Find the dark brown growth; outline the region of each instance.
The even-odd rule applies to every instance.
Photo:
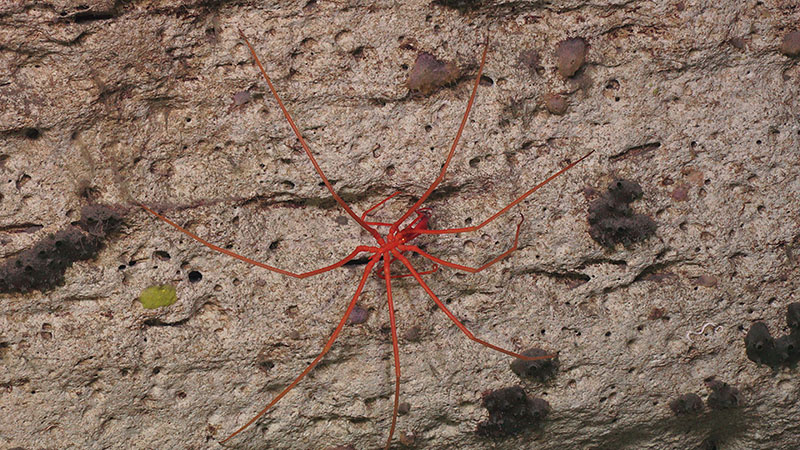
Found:
[[[524,68],[528,70],[532,75],[543,70],[541,63],[540,57],[537,51],[532,49],[528,49],[520,52],[518,59],[519,64]]]
[[[122,213],[115,208],[99,205],[90,205],[83,208],[81,218],[77,223],[43,239],[30,248],[4,262],[0,267],[0,293],[27,292],[36,289],[45,291],[63,283],[65,270],[75,262],[93,258],[102,247],[104,239],[111,233],[117,230],[121,224]]]
[[[573,76],[584,63],[587,50],[586,42],[581,38],[570,38],[559,43],[556,50],[557,64],[558,70],[561,75],[566,78]]]
[[[800,55],[800,31],[795,31],[787,34],[783,37],[780,47],[780,52],[788,56],[796,56]]]
[[[457,10],[462,13],[467,13],[481,8],[484,4],[486,0],[435,0],[431,3],[438,5]]]
[[[520,386],[515,386],[483,393],[483,404],[489,412],[489,419],[478,424],[476,432],[481,436],[492,437],[502,437],[517,434],[527,428],[536,424],[545,418],[551,410],[548,402],[539,398],[530,398]]]
[[[92,205],[85,206],[81,212],[81,218],[76,225],[70,225],[64,229],[37,242],[34,246],[7,260],[0,267],[0,293],[19,292],[28,292],[35,289],[44,290],[51,289],[64,282],[64,273],[73,262],[93,258],[102,247],[104,238],[118,228],[121,223],[121,215],[114,209],[106,206]]]
[[[444,62],[437,59],[432,55],[426,52],[420,52],[417,57],[414,65],[409,75],[407,85],[412,92],[427,96],[440,88],[456,81],[461,73],[458,68],[453,62]]]
[[[746,352],[748,359],[757,363],[761,363],[773,366],[779,363],[775,348],[775,342],[768,329],[765,323],[761,322],[754,322],[750,328],[745,338]]]
[[[782,336],[775,341],[775,352],[779,363],[789,366],[794,366],[800,359],[800,330],[793,330],[790,334]]]
[[[696,394],[692,393],[687,393],[673,400],[668,404],[673,413],[678,416],[697,413],[701,411],[703,407],[702,399]]]
[[[648,216],[641,214],[635,214],[629,204],[642,197],[643,192],[639,185],[630,181],[619,179],[612,183],[606,193],[590,204],[588,219],[590,226],[590,235],[597,242],[605,247],[612,248],[619,243],[628,246],[636,242],[643,241],[654,234],[656,227],[655,222]]]
[[[529,361],[518,359],[511,363],[511,369],[517,376],[525,378],[534,378],[542,381],[554,376],[559,366],[559,361],[557,356],[553,358]],[[553,353],[537,348],[531,348],[520,353],[525,356],[533,357],[549,355]]]
[[[722,382],[712,378],[712,379],[706,382],[706,385],[711,391],[707,398],[707,404],[709,408],[719,410],[733,408],[739,406],[741,402],[741,396],[738,389],[724,382]]]
[[[104,237],[115,231],[121,226],[123,211],[117,208],[98,204],[91,204],[83,207],[81,211],[81,217],[77,224],[82,229],[93,236],[100,237]]]
[[[800,303],[788,304],[786,315],[786,323],[790,329],[790,333],[773,340],[766,325],[762,322],[757,322],[752,325],[745,338],[746,352],[749,359],[757,363],[762,363],[776,369],[782,365],[793,366],[800,361]]]

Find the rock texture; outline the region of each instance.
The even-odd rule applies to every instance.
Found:
[[[93,203],[131,208],[122,227],[92,259],[75,261],[52,290],[0,294],[0,448],[220,448],[218,442],[253,416],[318,354],[352,297],[364,260],[305,280],[287,278],[210,251],[136,207],[141,201],[215,244],[278,267],[303,272],[333,263],[361,244],[375,243],[331,200],[265,86],[237,29],[248,35],[331,182],[358,213],[396,191],[402,191],[373,216],[378,221],[399,217],[436,177],[461,119],[488,30],[489,55],[478,97],[446,179],[426,204],[433,209],[432,229],[475,225],[562,166],[594,149],[591,157],[479,232],[416,239],[429,253],[464,264],[481,265],[510,247],[521,214],[525,216],[518,251],[480,274],[465,274],[442,268],[426,277],[433,290],[478,337],[518,351],[536,346],[559,353],[559,370],[545,381],[517,378],[507,357],[467,340],[410,278],[395,280],[393,290],[401,336],[414,329],[414,339],[401,339],[402,400],[410,405],[394,437],[418,448],[696,448],[711,442],[726,448],[791,448],[800,432],[798,368],[761,366],[746,358],[744,336],[754,321],[766,321],[779,336],[788,304],[797,299],[800,59],[780,47],[800,21],[800,12],[790,0],[732,2],[607,0],[437,2],[221,1],[19,1],[0,3],[0,262],[8,262],[43,239],[79,221],[81,208]],[[390,426],[394,377],[384,284],[371,275],[358,305],[369,312],[364,323],[348,325],[321,365],[258,423],[229,442],[234,449],[375,448],[383,445]],[[588,207],[615,179],[631,180],[643,189],[634,209],[656,221],[656,235],[630,246],[602,247],[589,236]],[[551,406],[540,425],[510,436],[482,438],[475,427],[489,418],[480,393],[517,385]],[[668,402],[688,392],[707,396],[706,384],[715,378],[739,389],[735,407],[675,417]],[[408,75],[421,52],[459,66],[459,79],[426,95],[409,94]],[[558,75],[557,43],[574,37],[586,41],[586,59],[572,78]],[[177,303],[146,311],[137,300],[143,289],[159,283],[177,286]],[[570,108],[560,117],[547,112],[542,97],[551,91],[566,96]],[[412,258],[420,270],[431,269],[425,260]]]

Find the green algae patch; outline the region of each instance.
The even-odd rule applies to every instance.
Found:
[[[139,300],[145,309],[152,309],[169,306],[177,301],[176,288],[171,285],[154,285],[143,290],[139,297]]]

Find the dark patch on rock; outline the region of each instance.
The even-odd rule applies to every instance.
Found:
[[[590,226],[590,236],[597,242],[605,247],[612,248],[619,243],[628,246],[636,242],[642,241],[653,235],[656,229],[656,223],[648,216],[641,214],[635,214],[629,204],[643,196],[642,188],[636,183],[626,180],[618,179],[610,185],[607,192],[590,204],[588,219]]]
[[[735,408],[741,404],[741,395],[738,389],[724,382],[712,378],[706,382],[706,385],[711,391],[708,396],[706,402],[709,408],[717,410]]]
[[[118,209],[101,205],[90,205],[83,208],[81,219],[74,225],[70,225],[54,234],[46,237],[32,247],[5,261],[0,267],[0,293],[18,292],[23,293],[36,289],[45,291],[63,283],[66,269],[77,261],[86,260],[95,256],[103,246],[104,239],[117,230],[122,222],[122,212]]]
[[[529,71],[532,75],[537,73],[543,70],[539,54],[536,50],[530,49],[521,51],[518,57],[518,61],[521,66]]]
[[[81,211],[81,218],[76,225],[93,236],[104,237],[118,230],[122,223],[122,218],[125,212],[121,209],[99,204],[91,204],[83,207]]]
[[[489,419],[478,424],[476,431],[479,435],[489,437],[503,437],[517,434],[543,420],[549,413],[551,408],[548,402],[539,398],[530,398],[520,386],[515,386],[506,388],[485,392],[482,400],[489,413]]]
[[[517,376],[525,378],[534,378],[543,381],[554,376],[559,366],[558,355],[552,358],[529,361],[518,359],[511,363],[511,369]],[[551,355],[554,354],[539,348],[531,348],[520,353],[525,356],[534,357]]]
[[[788,305],[786,315],[786,322],[789,327],[794,330],[800,330],[800,302],[796,302]]]
[[[669,402],[669,406],[675,415],[681,415],[694,414],[700,412],[703,407],[703,402],[699,395],[692,393],[681,395],[681,396]]]
[[[422,335],[422,330],[419,326],[415,325],[406,331],[403,335],[404,339],[410,342],[418,342]]]
[[[442,87],[455,82],[460,77],[460,70],[454,63],[441,61],[432,55],[426,52],[420,52],[417,57],[408,79],[407,84],[410,90],[421,95],[429,95]]]
[[[454,9],[462,13],[466,13],[477,10],[484,6],[486,2],[485,0],[434,0],[432,4]]]
[[[708,437],[701,442],[698,450],[719,450],[721,445],[720,441],[716,438],[712,437]]]

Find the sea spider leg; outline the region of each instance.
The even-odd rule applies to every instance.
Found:
[[[368,246],[359,246],[351,253],[341,260],[333,264],[307,272],[301,273],[296,273],[265,264],[213,244],[205,240],[143,204],[139,203],[141,207],[159,219],[175,228],[179,231],[195,240],[208,248],[256,266],[284,275],[301,279],[320,274],[335,269],[344,265],[356,257],[359,253],[366,252],[377,252],[379,248]]]
[[[396,248],[401,251],[412,251],[436,263],[455,269],[472,273],[476,273],[482,271],[501,260],[516,250],[521,226],[524,220],[524,216],[518,224],[514,240],[512,247],[505,252],[499,255],[487,263],[477,268],[454,263],[446,261],[422,251],[419,247],[411,245],[400,245]],[[520,355],[520,359],[531,361],[556,357],[557,355],[554,354],[535,357]],[[419,272],[418,275],[423,275],[423,272]],[[412,273],[407,276],[413,276]],[[492,345],[489,347],[495,349]]]
[[[365,220],[366,216],[370,213],[384,204],[389,200],[398,195],[402,192],[398,191],[397,191],[385,198],[378,203],[364,211],[361,216],[361,220]]]
[[[299,383],[319,362],[330,349],[345,325],[347,320],[352,312],[368,278],[369,274],[374,266],[380,258],[381,253],[376,253],[367,264],[354,295],[340,321],[318,356],[292,382],[277,395],[273,398],[271,402],[245,424],[219,443],[224,443],[231,439],[247,428],[262,416]]]
[[[446,229],[440,229],[432,230],[428,229],[422,230],[418,230],[417,233],[422,234],[446,234],[467,232],[476,231],[483,227],[500,216],[532,194],[556,178],[575,166],[595,152],[590,151],[579,159],[569,164],[553,174],[520,196],[490,217],[479,224],[474,226]]]
[[[418,271],[419,275],[426,275],[431,274],[437,271],[438,271],[438,265],[434,264],[431,269],[425,271],[419,272]],[[391,276],[392,279],[396,279],[403,278],[412,277],[412,274],[408,273],[404,274],[396,275]]]
[[[378,243],[382,244],[385,242],[382,236],[355,213],[350,207],[336,192],[317,162],[295,123],[282,101],[265,70],[253,47],[247,39],[241,29],[239,29],[239,34],[248,47],[272,94],[279,106],[293,131],[319,176],[338,204],[358,223],[366,230],[371,233]]]
[[[429,286],[424,281],[408,260],[397,250],[392,249],[393,256],[398,259],[407,267],[411,274],[434,302],[457,327],[470,339],[486,347],[519,359],[531,361],[542,359],[550,359],[556,355],[549,355],[534,357],[528,357],[492,344],[475,336],[466,328],[433,292]]]
[[[438,177],[434,180],[425,192],[391,227],[389,233],[390,235],[395,233],[403,222],[424,203],[430,195],[441,182],[444,178],[468,119],[472,107],[474,102],[487,56],[489,40],[489,34],[487,34],[479,68],[467,106],[453,143],[443,166]]]
[[[386,445],[386,450],[390,448],[392,439],[396,426],[399,407],[399,396],[401,373],[399,354],[399,348],[396,325],[395,314],[392,295],[390,267],[388,253],[390,252],[383,252],[384,268],[384,275],[386,287],[392,341],[395,373],[395,391],[393,409],[392,422]]]
[[[431,274],[438,271],[438,265],[434,264],[431,269],[424,271],[418,273],[421,275],[426,275]],[[409,277],[413,276],[409,273],[397,275],[392,275],[390,279],[396,279]],[[397,259],[389,256],[389,264],[390,264]],[[379,269],[377,274],[378,278],[383,279],[383,274],[379,274]],[[405,249],[400,251],[406,251]]]
[[[413,245],[400,245],[396,248],[401,251],[411,251],[420,255],[438,264],[455,269],[472,273],[476,273],[484,270],[504,258],[517,249],[521,226],[524,220],[524,216],[517,225],[516,231],[513,244],[509,249],[482,266],[476,268],[446,261],[432,255],[422,250],[418,247]]]

